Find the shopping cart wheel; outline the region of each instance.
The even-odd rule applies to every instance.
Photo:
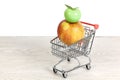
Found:
[[[57,73],[57,71],[54,66],[53,71],[55,73]]]
[[[87,64],[86,67],[87,70],[90,70],[91,69],[91,65],[89,64]]]
[[[62,74],[65,79],[67,77],[67,73],[65,72],[62,73]]]
[[[67,58],[67,61],[70,62],[70,58]]]

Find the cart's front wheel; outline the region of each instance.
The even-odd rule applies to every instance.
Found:
[[[67,58],[67,61],[70,62],[70,58]]]
[[[91,65],[89,64],[87,64],[86,67],[87,70],[90,70],[91,69]]]
[[[66,78],[67,77],[67,73],[65,72],[61,74],[64,76],[62,77]]]
[[[57,73],[57,71],[54,67],[53,69],[53,72],[56,73]]]

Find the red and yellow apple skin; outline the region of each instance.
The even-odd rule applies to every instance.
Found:
[[[70,45],[78,41],[83,38],[84,38],[84,34],[85,34],[84,28],[80,22],[72,23],[70,23],[65,20],[63,20],[63,22],[62,20],[58,26],[58,28],[57,32],[58,36],[61,41],[69,46]]]

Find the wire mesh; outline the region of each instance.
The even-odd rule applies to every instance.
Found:
[[[95,34],[95,30],[91,28],[88,26],[84,26],[85,33],[85,37],[77,42],[69,46],[60,41],[61,40],[57,37],[52,40],[51,41],[52,47],[51,45],[52,51],[51,51],[53,54],[54,55],[61,58],[69,58],[67,57],[72,58],[73,58],[83,55],[88,55],[88,52],[90,52],[93,40]]]

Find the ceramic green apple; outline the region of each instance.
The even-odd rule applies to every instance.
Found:
[[[66,20],[67,21],[71,23],[73,23],[78,22],[81,17],[81,13],[78,7],[77,8],[73,8],[70,6],[66,5],[67,8],[64,12],[64,16]]]

